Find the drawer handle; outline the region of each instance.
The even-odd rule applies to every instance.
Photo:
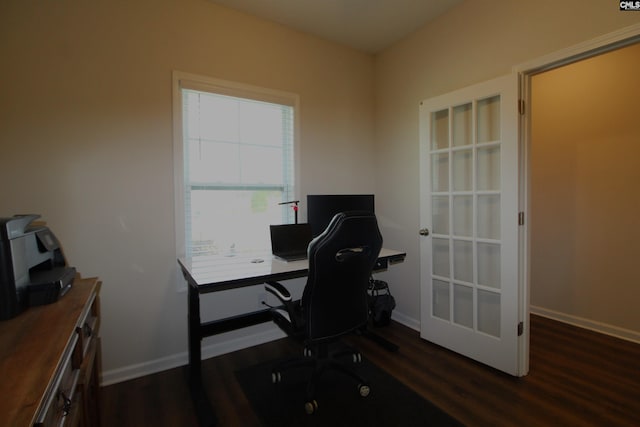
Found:
[[[83,326],[84,332],[85,335],[89,337],[92,335],[92,330],[91,326],[87,323],[86,322]]]
[[[71,409],[72,403],[71,399],[67,397],[64,391],[60,390],[59,392],[59,396],[63,401],[62,409],[64,417],[68,415]]]

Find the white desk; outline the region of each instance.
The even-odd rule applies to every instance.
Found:
[[[270,281],[278,281],[308,276],[308,260],[286,262],[276,259],[268,252],[258,254],[236,254],[232,256],[207,256],[191,258],[179,258],[178,262],[188,285],[188,352],[189,356],[188,375],[193,402],[201,425],[217,425],[213,409],[202,386],[201,369],[201,340],[206,337],[257,324],[271,321],[271,316],[268,309],[260,310],[210,322],[201,323],[200,314],[200,295],[243,287],[257,285]],[[373,272],[385,270],[391,265],[405,261],[406,253],[382,248]]]
[[[274,258],[271,253],[252,253],[246,254],[207,256],[192,258],[183,258],[177,259],[190,288],[196,286],[199,293],[205,293],[261,284],[268,280],[283,280],[306,276],[308,272],[308,260],[303,260],[287,262]],[[382,248],[374,271],[385,270],[389,264],[403,262],[406,254],[403,252]]]

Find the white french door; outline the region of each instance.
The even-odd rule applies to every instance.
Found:
[[[527,344],[519,347],[523,326],[520,322],[519,284],[518,119],[518,84],[516,75],[510,75],[423,101],[420,106],[421,202],[421,337],[512,375],[526,375],[528,358],[520,353],[528,350]]]

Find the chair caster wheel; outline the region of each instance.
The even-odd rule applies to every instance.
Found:
[[[361,384],[358,386],[358,390],[361,397],[366,397],[370,394],[370,390],[371,391],[369,386],[365,384]]]
[[[272,372],[272,383],[276,384],[281,382],[281,373],[276,371],[277,372]]]
[[[313,401],[307,402],[305,404],[305,411],[308,415],[312,415],[313,413],[317,411],[318,405],[316,400],[311,400]]]
[[[306,357],[312,357],[312,350],[307,347],[305,347],[303,351],[303,356]]]
[[[353,353],[353,363],[361,363],[362,361],[362,357],[360,353]]]

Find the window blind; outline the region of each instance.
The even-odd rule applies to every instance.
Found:
[[[233,96],[230,89],[221,90],[216,93],[210,91],[218,86],[190,84],[181,86],[184,172],[184,193],[186,256],[193,256],[242,251],[267,250],[269,245],[268,224],[292,222],[293,215],[291,207],[278,203],[294,199],[294,108],[292,102],[280,103],[270,102],[276,100],[283,102],[285,98],[267,94],[268,101],[258,99],[262,94],[253,93],[248,98],[249,90],[240,91],[243,97]]]

